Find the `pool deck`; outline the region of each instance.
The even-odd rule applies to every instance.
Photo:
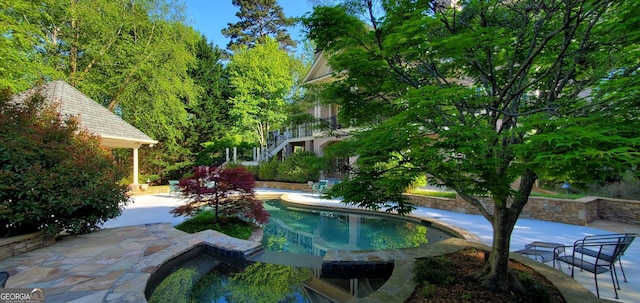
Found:
[[[144,302],[144,289],[150,273],[166,260],[202,243],[240,251],[249,251],[259,246],[259,242],[237,240],[213,231],[208,231],[190,235],[170,227],[184,220],[173,216],[167,211],[185,202],[166,193],[134,197],[135,203],[128,206],[123,215],[106,223],[105,229],[88,235],[64,236],[53,245],[6,259],[0,261],[0,270],[9,272],[11,276],[7,282],[6,288],[43,288],[47,302]],[[392,298],[401,303],[405,294],[413,289],[412,283],[407,283],[415,257],[441,254],[468,246],[484,247],[491,244],[492,234],[491,225],[482,216],[465,214],[420,207],[411,215],[435,221],[446,227],[457,228],[470,241],[448,240],[414,249],[359,252],[334,251],[327,254],[325,260],[395,259],[397,267],[389,281],[377,292],[367,298],[367,302],[393,302]],[[640,226],[606,221],[595,221],[585,227],[530,219],[519,219],[511,238],[511,250],[515,251],[534,241],[543,241],[569,244],[587,235],[615,232],[631,232],[640,233]],[[622,259],[628,283],[621,282],[620,299],[615,300],[609,274],[598,275],[601,298],[618,302],[640,302],[640,240],[635,240]],[[522,260],[568,287],[565,296],[570,302],[596,302],[593,274],[577,271],[575,280],[569,279],[567,267],[563,267],[563,273],[550,267],[515,254],[516,260]],[[344,207],[338,201],[321,199],[308,193],[294,192],[270,189],[257,189],[259,195],[283,195],[286,200],[304,204],[328,207]]]

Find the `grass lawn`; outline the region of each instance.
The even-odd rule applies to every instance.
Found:
[[[438,191],[434,190],[416,189],[412,189],[407,192],[407,193],[425,196],[435,197],[448,198],[452,198],[452,199],[456,197],[456,195],[454,192]]]
[[[585,194],[576,194],[556,193],[534,193],[532,192],[530,196],[539,197],[543,197],[561,199],[577,199],[582,198],[586,196]]]
[[[253,231],[254,227],[248,223],[236,218],[218,217],[218,223],[214,224],[214,212],[205,212],[200,213],[194,217],[183,222],[175,227],[175,228],[188,233],[194,233],[209,229],[218,231],[225,234],[238,239],[248,240]]]

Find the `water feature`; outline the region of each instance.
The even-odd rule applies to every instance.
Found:
[[[449,238],[450,234],[419,220],[394,216],[333,209],[307,208],[277,200],[271,200],[264,203],[265,208],[271,215],[269,223],[264,226],[263,245],[268,250],[247,260],[232,259],[215,253],[217,249],[201,245],[163,264],[149,279],[146,295],[150,302],[325,302],[346,302],[355,298],[364,298],[384,284],[393,271],[393,261],[367,262],[344,262],[339,261],[323,262],[323,255],[329,250],[363,250],[412,247]]]
[[[239,302],[265,303],[280,302],[294,303],[321,302],[346,302],[354,298],[364,298],[383,285],[392,273],[393,267],[388,267],[384,270],[368,273],[366,277],[353,275],[347,276],[330,272],[324,272],[318,268],[304,267],[310,265],[317,265],[315,261],[307,262],[298,260],[299,267],[260,262],[249,262],[216,254],[211,248],[205,245],[200,245],[162,265],[150,278],[146,293],[149,302],[210,302],[214,303]]]

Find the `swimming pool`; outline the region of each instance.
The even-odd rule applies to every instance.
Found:
[[[231,259],[215,254],[205,245],[194,248],[164,264],[151,277],[146,290],[146,295],[150,302],[162,302],[168,299],[173,301],[216,302],[347,302],[357,298],[363,298],[374,292],[385,283],[393,271],[394,260],[362,261],[327,261],[323,256],[330,250],[373,250],[397,248],[409,248],[450,238],[451,234],[420,220],[386,214],[339,209],[311,208],[278,200],[266,200],[263,205],[270,214],[269,223],[264,225],[262,244],[268,250],[251,257],[247,260]]]
[[[264,202],[264,209],[270,213],[269,223],[262,227],[264,232],[262,243],[267,250],[288,252],[311,255],[322,256],[329,250],[369,250],[376,249],[409,248],[450,238],[451,234],[420,221],[388,214],[366,213],[354,211],[303,207],[278,200],[269,200]]]

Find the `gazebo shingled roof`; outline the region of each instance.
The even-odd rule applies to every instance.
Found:
[[[144,144],[155,144],[158,142],[139,130],[87,96],[72,86],[61,80],[56,80],[16,95],[11,99],[19,102],[32,95],[37,92],[40,92],[48,102],[60,102],[60,110],[63,115],[79,116],[80,125],[92,133],[101,136],[103,145],[107,147],[118,148],[137,148]]]

